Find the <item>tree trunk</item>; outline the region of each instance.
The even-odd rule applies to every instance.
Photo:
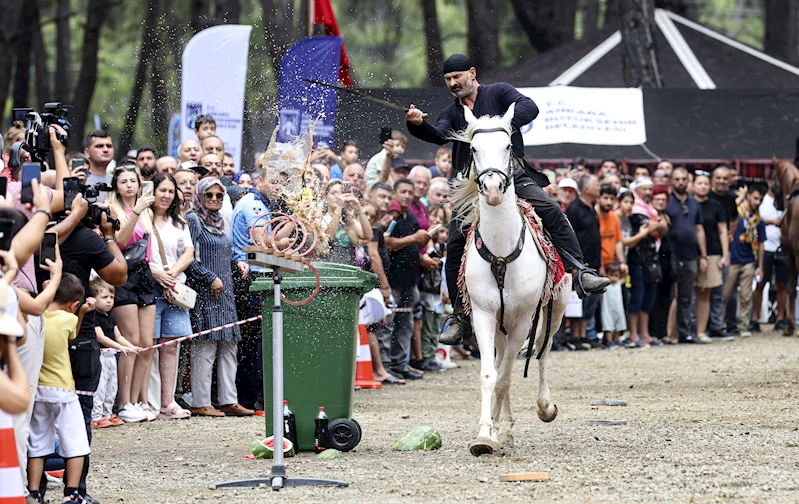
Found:
[[[16,40],[22,30],[23,22],[22,16],[24,3],[17,0],[0,0],[0,10],[3,14],[0,24],[0,69],[4,69],[0,73],[0,118],[2,118],[2,114],[6,107],[6,102],[9,92],[12,74],[13,62],[16,49]]]
[[[216,0],[215,19],[215,24],[239,24],[240,20],[241,9],[240,0]]]
[[[210,13],[210,0],[191,0],[191,26],[194,33],[196,33],[209,26],[211,20]]]
[[[65,102],[69,102],[71,97],[71,71],[70,28],[69,24],[70,8],[70,0],[58,0],[57,5],[57,17],[56,24],[57,34],[55,43],[56,45],[56,71],[54,81],[54,98],[58,101]]]
[[[580,7],[582,14],[582,36],[585,37],[590,36],[599,29],[599,0],[580,0]]]
[[[154,34],[157,22],[160,0],[148,0],[148,8],[145,19],[145,26],[142,35],[142,44],[130,102],[125,118],[119,147],[117,151],[118,155],[125,155],[131,147],[139,112],[142,94],[147,81],[147,68],[152,56]]]
[[[170,117],[169,92],[166,80],[166,58],[165,27],[159,22],[154,35],[152,50],[151,85],[151,90],[153,113],[153,121],[151,131],[152,137],[156,139],[154,147],[159,151],[160,155],[167,155],[166,151],[168,144],[167,140]],[[176,59],[181,57],[177,54]]]
[[[292,43],[294,21],[293,8],[283,5],[281,0],[280,8],[275,0],[262,0],[263,20],[265,32],[265,40],[275,78],[278,78],[282,58]]]
[[[630,87],[663,87],[662,81],[659,74],[656,48],[654,44],[655,23],[654,18],[654,0],[620,0],[616,16],[621,18],[621,29],[624,52],[623,59],[623,69],[626,85]]]
[[[36,94],[39,104],[54,101],[54,97],[50,93],[50,86],[49,88],[50,79],[47,64],[47,54],[42,37],[40,24],[41,24],[39,7],[36,0],[32,0],[33,8],[33,46],[34,64],[36,72],[36,78],[35,82],[36,88]]]
[[[83,41],[81,70],[75,89],[75,97],[73,101],[72,122],[74,134],[71,134],[75,145],[80,145],[83,141],[86,123],[97,80],[97,68],[100,33],[104,20],[105,14],[109,7],[109,0],[89,0]]]
[[[577,6],[577,0],[512,0],[513,7],[517,18],[531,44],[537,51],[541,52],[570,41],[574,39],[575,17]]]
[[[797,35],[797,25],[799,21],[799,0],[764,0],[765,22],[764,52],[785,62],[792,63],[797,63],[797,46],[799,42]]]
[[[699,12],[697,4],[697,0],[655,0],[655,7],[668,10],[694,21],[699,21]]]
[[[498,0],[467,0],[468,40],[468,49],[469,55],[478,71],[490,71],[497,68],[501,65],[501,53],[499,43],[499,11]]]
[[[427,51],[427,77],[428,83],[432,86],[439,84],[441,80],[441,71],[443,64],[443,55],[441,35],[435,1],[425,0],[420,0],[423,12],[424,22],[424,28]]]
[[[16,108],[33,107],[39,110],[38,106],[34,103],[29,103],[30,75],[31,58],[33,46],[33,33],[34,29],[38,30],[38,26],[34,27],[34,2],[26,2],[24,12],[23,10],[22,32],[16,41],[16,61],[14,74],[13,107]]]

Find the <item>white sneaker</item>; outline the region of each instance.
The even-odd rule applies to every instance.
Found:
[[[156,420],[157,416],[151,408],[149,404],[136,403],[136,407],[146,416],[146,421],[152,421]]]
[[[147,416],[136,405],[128,403],[118,411],[117,416],[121,419],[127,423],[133,423],[145,421],[147,420]]]

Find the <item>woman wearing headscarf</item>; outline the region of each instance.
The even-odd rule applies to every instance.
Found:
[[[197,292],[196,306],[191,312],[192,323],[197,331],[202,331],[237,321],[232,269],[246,277],[249,267],[246,262],[233,262],[232,242],[225,232],[224,218],[220,214],[226,190],[219,178],[211,177],[199,180],[194,198],[193,211],[187,214],[190,232],[197,251],[196,261],[186,270],[192,286]],[[245,408],[238,403],[236,384],[238,342],[241,338],[239,328],[232,327],[193,339],[191,351],[191,366],[192,414],[199,416],[252,416],[255,412]],[[211,398],[211,386],[214,361],[217,361],[217,397],[220,409],[213,408]]]

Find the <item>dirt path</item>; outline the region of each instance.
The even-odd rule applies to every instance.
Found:
[[[478,362],[458,361],[461,368],[426,377],[419,383],[356,392],[354,416],[363,426],[364,439],[359,447],[339,460],[321,461],[306,453],[288,462],[288,475],[326,477],[350,481],[349,489],[288,489],[275,495],[270,489],[240,490],[208,490],[209,483],[266,475],[270,469],[267,461],[243,461],[252,439],[264,437],[263,419],[196,419],[124,426],[94,433],[90,492],[102,502],[243,502],[289,500],[300,502],[433,502],[449,501],[526,502],[533,500],[570,502],[796,502],[799,498],[799,446],[796,387],[799,376],[799,339],[766,334],[729,343],[630,350],[555,353],[550,368],[552,396],[561,414],[551,425],[539,422],[534,409],[537,379],[522,380],[520,360],[514,370],[513,400],[516,449],[500,457],[473,458],[466,447],[476,434],[479,409]],[[442,434],[444,446],[436,452],[393,452],[389,447],[404,433],[416,425],[434,425]],[[549,483],[498,483],[499,473],[549,471]],[[629,407],[592,409],[589,400],[603,397],[629,400]],[[587,418],[627,418],[630,424],[620,427],[587,427]]]

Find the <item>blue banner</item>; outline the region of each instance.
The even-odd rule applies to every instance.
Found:
[[[310,79],[337,85],[341,55],[341,37],[333,36],[316,36],[299,41],[291,47],[282,59],[279,83],[278,113],[279,130],[275,139],[279,142],[286,142],[293,136],[307,134],[309,121],[314,121],[314,145],[321,141],[333,146],[336,105],[336,91],[326,87],[307,83],[301,79]]]

